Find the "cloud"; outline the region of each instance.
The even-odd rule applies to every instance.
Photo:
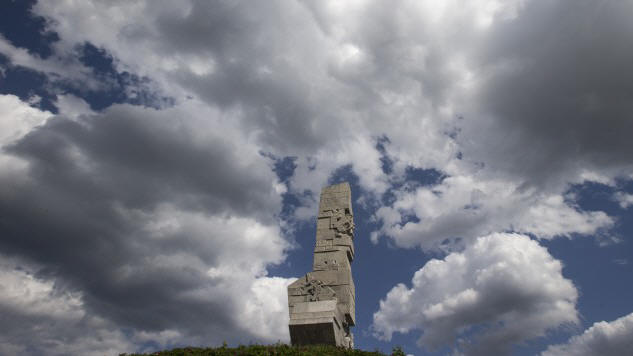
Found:
[[[56,82],[65,84],[81,90],[103,90],[110,87],[114,84],[101,78],[97,79],[92,74],[92,70],[79,61],[76,55],[75,49],[68,53],[63,53],[63,59],[61,55],[55,56],[44,59],[30,53],[25,49],[16,47],[0,34],[0,54],[6,56],[12,66],[19,66],[28,68],[46,74],[49,79]]]
[[[247,298],[243,298],[241,310],[239,316],[241,323],[247,326],[250,332],[259,340],[264,340],[289,342],[288,329],[289,320],[287,287],[296,280],[292,278],[270,277],[261,277],[256,279],[251,288]]]
[[[633,147],[627,133],[633,129],[630,118],[633,113],[628,86],[631,74],[626,68],[632,49],[626,45],[632,26],[624,14],[632,10],[632,4],[627,2],[606,3],[582,2],[571,7],[562,1],[545,2],[533,1],[525,3],[518,16],[511,21],[499,22],[495,29],[477,51],[471,64],[479,69],[480,87],[474,94],[479,117],[467,120],[462,130],[464,150],[475,159],[481,159],[492,168],[504,171],[536,184],[551,183],[557,179],[566,179],[582,169],[597,171],[604,175],[627,175],[631,170],[630,157]],[[476,141],[467,140],[474,135],[480,139]]]
[[[344,5],[333,2],[269,3],[265,5],[186,2],[176,6],[168,2],[105,3],[88,1],[80,3],[37,3],[33,11],[51,20],[50,26],[61,35],[57,50],[69,51],[75,44],[89,42],[113,55],[119,69],[150,77],[167,92],[179,100],[192,95],[216,106],[241,110],[243,129],[257,131],[261,146],[279,156],[320,156],[332,148],[360,138],[387,136],[392,141],[390,151],[397,160],[395,173],[400,173],[408,166],[438,169],[449,174],[475,169],[467,164],[484,163],[486,173],[496,177],[508,175],[519,183],[553,185],[560,191],[566,181],[578,179],[582,171],[607,169],[606,175],[620,175],[629,171],[626,137],[609,133],[628,132],[628,101],[608,94],[628,92],[620,74],[626,72],[628,56],[625,45],[630,24],[623,16],[629,4],[580,4],[569,10],[562,2],[510,1],[443,2],[441,6],[413,2],[394,7],[374,2],[356,2]],[[609,71],[601,71],[603,61],[596,58],[596,45],[609,55]],[[368,180],[368,188],[384,189],[384,184],[374,185]],[[380,176],[379,164],[370,171],[373,176]],[[464,163],[455,158],[458,152],[464,153]],[[345,155],[346,163],[354,163],[354,156]],[[458,128],[453,139],[444,134]],[[354,172],[363,177],[367,171],[360,168]]]
[[[540,355],[547,356],[563,356],[567,355],[590,356],[607,356],[624,355],[630,352],[633,347],[633,314],[629,314],[610,322],[603,321],[595,323],[582,334],[571,338],[567,343],[563,344],[550,346]]]
[[[633,194],[629,194],[622,192],[617,192],[614,196],[614,198],[618,203],[622,209],[626,209],[632,205],[633,205]]]
[[[425,249],[435,249],[449,241],[456,239],[468,240],[497,231],[513,231],[532,234],[539,238],[550,239],[559,236],[571,237],[572,234],[594,234],[613,226],[614,220],[603,212],[599,211],[588,212],[579,210],[562,196],[557,194],[544,194],[541,190],[523,188],[515,182],[501,179],[483,179],[478,175],[472,176],[453,176],[443,179],[441,183],[433,186],[423,186],[402,192],[397,191],[394,203],[390,206],[379,207],[375,215],[383,225],[378,233],[392,237],[398,246],[407,247],[419,246]],[[417,221],[407,220],[408,215],[418,217]],[[374,240],[379,236],[375,233]]]
[[[49,323],[60,323],[65,328],[53,329],[42,335],[42,344],[33,344],[29,333],[11,333],[5,346],[15,350],[31,345],[25,352],[36,353],[46,350],[46,340],[68,339],[68,348],[51,349],[58,354],[79,352],[95,345],[95,350],[111,350],[108,345],[119,345],[133,351],[145,343],[172,335],[169,342],[209,343],[287,340],[287,307],[281,300],[285,298],[285,286],[293,280],[267,276],[267,266],[282,263],[290,245],[283,237],[276,217],[281,207],[277,178],[269,166],[269,160],[228,125],[220,132],[216,128],[223,115],[190,102],[164,111],[121,104],[99,113],[84,113],[68,118],[38,111],[13,97],[1,97],[2,102],[13,105],[9,111],[18,134],[10,134],[3,144],[2,158],[21,163],[19,170],[0,169],[0,227],[3,232],[0,247],[7,254],[20,256],[22,262],[5,270],[3,281],[15,291],[9,302],[22,299],[21,295],[33,295],[36,300],[16,306],[16,325],[33,328]],[[82,345],[85,327],[103,335],[102,344]],[[35,265],[28,274],[14,271],[24,265]],[[78,316],[67,319],[57,311],[67,309]],[[122,329],[134,330],[130,335],[122,333]]]
[[[435,158],[449,144],[430,116],[419,122],[420,113],[426,114],[430,107],[429,100],[416,91],[416,82],[408,79],[396,88],[390,88],[410,73],[399,73],[399,63],[383,63],[371,53],[377,48],[357,42],[374,40],[362,37],[364,11],[379,14],[383,7],[374,6],[354,8],[349,22],[330,4],[323,9],[318,5],[305,5],[301,3],[270,3],[264,6],[250,4],[234,5],[192,2],[175,7],[168,2],[160,6],[146,3],[126,4],[90,3],[49,5],[44,2],[35,5],[35,12],[54,20],[53,26],[62,39],[59,46],[72,48],[72,44],[89,42],[113,55],[120,70],[125,69],[142,76],[147,75],[178,101],[191,95],[226,110],[239,110],[242,129],[253,132],[264,150],[280,156],[290,155],[305,158],[317,157],[318,167],[325,175],[342,165],[353,163],[359,177],[373,177],[361,182],[371,189],[384,190],[384,182],[379,184],[381,172],[375,149],[362,149],[372,159],[358,160],[356,145],[364,145],[374,137],[385,133],[416,144],[423,132],[428,150],[415,155],[437,162],[446,157]],[[340,30],[326,33],[315,20],[317,11],[324,21],[330,21]],[[332,152],[337,158],[335,168],[328,164]],[[84,20],[96,12],[111,15]],[[394,72],[382,73],[383,69],[392,64]],[[208,70],[191,70],[192,63]],[[394,53],[390,60],[396,60],[400,54]],[[307,185],[300,180],[295,180],[302,187]],[[298,163],[301,167],[306,163],[301,159]],[[424,71],[434,73],[433,67]]]
[[[269,3],[265,5],[204,3],[162,4],[139,2],[133,4],[92,2],[52,4],[39,2],[33,11],[51,20],[51,27],[60,34],[59,49],[71,49],[75,44],[89,42],[113,55],[117,67],[148,77],[179,102],[190,95],[221,110],[234,111],[241,130],[251,132],[258,147],[277,156],[296,156],[297,169],[291,181],[294,193],[317,190],[337,168],[350,164],[365,191],[379,195],[404,176],[407,167],[436,169],[450,176],[470,176],[474,185],[495,185],[498,180],[517,189],[537,184],[542,191],[530,197],[515,192],[509,200],[529,200],[545,207],[552,196],[561,196],[570,181],[576,182],[603,168],[590,152],[587,136],[596,130],[590,123],[600,122],[608,132],[627,122],[619,119],[599,120],[614,111],[613,106],[599,105],[588,114],[574,111],[580,105],[563,105],[564,100],[546,105],[535,105],[527,84],[509,88],[513,83],[532,83],[535,93],[553,92],[538,97],[544,100],[571,95],[581,102],[586,93],[579,90],[568,92],[533,73],[530,68],[558,70],[551,80],[562,84],[579,81],[578,76],[596,79],[595,70],[575,74],[556,64],[582,61],[584,68],[598,67],[592,57],[572,58],[575,49],[582,50],[586,36],[570,36],[555,30],[569,20],[569,26],[579,26],[559,2],[546,5],[531,1],[477,1],[464,6],[462,2],[451,1],[436,5],[408,3],[396,8],[376,2],[359,2],[342,5],[335,2]],[[617,21],[606,27],[577,28],[577,32],[621,39],[628,25]],[[381,170],[380,153],[374,148],[376,137],[388,137],[387,153],[393,160],[393,171],[387,175]],[[566,144],[559,146],[543,118],[553,116],[556,128],[569,127]],[[630,169],[622,159],[606,173],[606,179]],[[596,4],[576,6],[573,11],[581,17],[594,12]],[[538,34],[546,33],[552,38],[549,53],[542,49]],[[610,90],[601,80],[595,88],[598,98]],[[614,53],[614,65],[623,66],[626,53]],[[508,206],[517,216],[525,214],[526,205]],[[603,17],[619,10],[614,4],[601,8]],[[583,117],[584,126],[563,124],[575,117]],[[542,32],[525,30],[538,18]],[[478,225],[464,223],[464,229],[479,230]],[[568,229],[542,233],[566,235]],[[526,46],[521,39],[536,48],[524,54]],[[564,40],[566,52],[553,45]],[[540,107],[536,120],[528,116]],[[545,123],[534,130],[531,122]],[[586,151],[568,148],[581,145]],[[613,117],[626,117],[625,110]],[[592,233],[590,226],[579,233]],[[380,232],[390,235],[388,226]],[[604,217],[592,226],[605,223]],[[93,13],[108,14],[94,18]]]
[[[514,231],[533,234],[541,238],[579,234],[600,234],[600,230],[614,226],[613,219],[602,212],[585,212],[566,200],[564,195],[570,184],[591,181],[612,182],[614,177],[629,177],[632,169],[629,158],[632,145],[625,133],[631,131],[631,108],[625,94],[630,92],[620,73],[627,73],[628,48],[625,44],[631,25],[622,14],[630,10],[630,4],[582,3],[570,10],[561,2],[524,1],[502,16],[493,16],[493,21],[482,31],[462,31],[452,39],[463,45],[458,54],[447,52],[443,64],[461,58],[454,81],[463,85],[447,85],[444,91],[449,105],[453,105],[452,112],[463,114],[463,119],[451,122],[455,127],[452,153],[460,152],[460,158],[431,166],[447,174],[449,178],[436,187],[405,189],[396,192],[397,199],[393,205],[379,209],[375,217],[384,224],[373,236],[391,236],[397,245],[430,247],[449,239],[474,237],[496,231]],[[404,142],[396,134],[387,148],[396,165],[419,165],[414,159],[399,162],[400,152],[415,152],[419,145],[400,146]],[[439,6],[434,13],[449,26],[460,13],[449,15]],[[600,53],[608,53],[609,68],[605,69]],[[443,35],[451,32],[445,29],[437,29]],[[420,222],[411,221],[410,216],[415,216]]]
[[[2,148],[22,138],[33,129],[45,123],[48,118],[53,115],[49,112],[30,107],[27,103],[22,102],[19,98],[13,95],[0,95],[0,136],[0,171],[3,176],[8,177],[13,180],[21,180],[27,167],[27,163],[19,158],[6,154]]]
[[[42,174],[42,179],[53,179],[48,174],[65,176],[61,184],[70,184],[75,179],[81,181],[91,175],[99,177],[95,185],[96,194],[140,208],[150,208],[161,202],[182,199],[179,203],[193,208],[203,206],[210,211],[220,211],[271,217],[279,208],[280,199],[273,187],[276,178],[264,158],[257,152],[257,148],[240,141],[240,133],[225,125],[220,133],[214,128],[223,114],[192,105],[159,111],[127,105],[113,106],[102,114],[85,118],[77,122],[60,116],[48,121],[47,125],[32,133],[7,149],[13,154],[33,162],[33,174]],[[67,167],[68,171],[46,170],[61,165]],[[195,167],[195,173],[190,171],[190,167]]]
[[[465,353],[475,355],[508,354],[513,344],[544,335],[547,330],[568,323],[576,323],[578,319],[575,307],[578,293],[573,283],[562,276],[562,264],[551,256],[544,247],[525,235],[497,233],[479,238],[461,253],[451,253],[442,260],[432,260],[414,274],[411,289],[403,284],[396,285],[380,303],[380,308],[374,315],[373,327],[377,337],[390,340],[394,332],[405,333],[415,330],[424,331],[418,342],[420,346],[433,350],[446,345],[458,345]],[[467,335],[476,341],[467,342],[459,337]]]
[[[0,338],[0,353],[5,354],[28,354],[45,353],[53,355],[72,354],[99,355],[106,353],[120,353],[134,348],[132,344],[117,327],[95,316],[87,314],[79,295],[57,289],[54,283],[37,278],[33,271],[26,269],[23,263],[7,263],[8,258],[3,255],[3,263],[0,269],[0,285],[3,291],[0,301],[0,312],[3,316],[4,321],[0,327],[2,334]]]
[[[24,104],[17,96],[11,95],[0,95],[0,116],[3,120],[0,120],[0,146],[4,146],[21,138],[34,128],[44,123],[52,114],[46,111],[41,111]]]

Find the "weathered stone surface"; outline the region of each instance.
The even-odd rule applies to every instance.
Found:
[[[350,186],[346,182],[324,188],[321,193],[317,222],[316,243],[314,253],[313,271],[308,273],[288,287],[288,295],[290,318],[289,326],[292,345],[319,344],[327,344],[353,348],[353,336],[349,328],[355,325],[355,288],[351,271],[351,263],[354,258],[354,248],[353,244],[354,228]]]

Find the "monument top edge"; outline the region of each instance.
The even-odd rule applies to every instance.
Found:
[[[334,190],[344,190],[351,191],[350,184],[346,181],[344,182],[343,182],[327,186],[322,189],[322,191],[324,191],[329,190],[327,191]]]

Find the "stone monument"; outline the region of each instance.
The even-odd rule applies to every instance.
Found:
[[[355,325],[355,288],[351,271],[351,263],[354,258],[354,248],[353,241],[354,227],[350,185],[347,182],[326,187],[321,192],[317,221],[316,242],[314,252],[313,270],[293,283],[288,288],[288,295],[290,319],[289,328],[292,345],[325,344],[353,348],[353,336],[349,328]]]

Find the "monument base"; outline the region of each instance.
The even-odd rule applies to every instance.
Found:
[[[351,339],[349,335],[349,331],[345,329],[341,323],[341,314],[338,309],[336,299],[332,300],[327,300],[297,303],[293,305],[289,327],[291,342],[294,345],[323,344],[347,347],[351,347]]]
[[[338,345],[336,325],[332,322],[326,322],[322,323],[310,323],[293,325],[289,325],[291,341],[293,345],[308,345],[315,344],[334,345]]]

